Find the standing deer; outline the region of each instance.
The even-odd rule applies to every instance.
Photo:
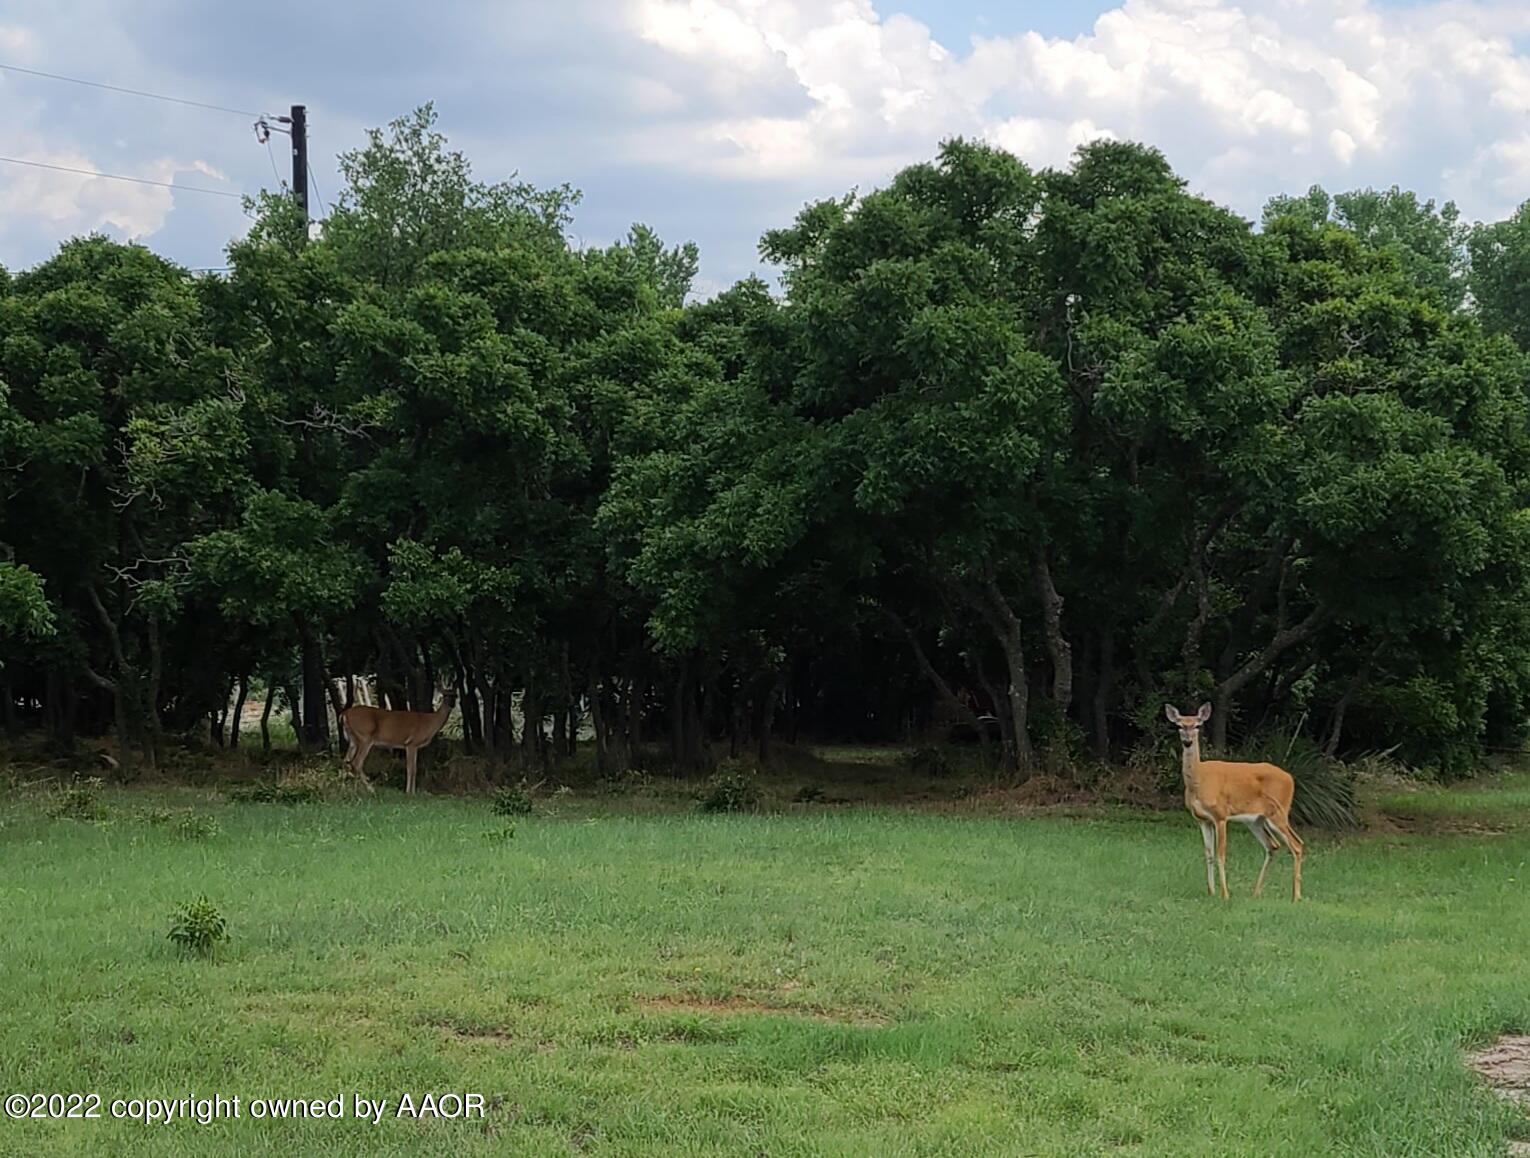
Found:
[[[1228,899],[1225,864],[1228,819],[1243,822],[1265,848],[1266,856],[1253,892],[1256,897],[1261,894],[1267,870],[1283,836],[1293,856],[1293,901],[1300,901],[1303,844],[1289,823],[1289,813],[1296,786],[1291,775],[1274,764],[1200,760],[1200,731],[1213,712],[1208,702],[1194,716],[1184,716],[1173,706],[1165,705],[1165,715],[1179,730],[1183,751],[1182,765],[1186,806],[1201,825],[1204,838],[1208,892],[1217,895],[1213,874],[1213,850],[1220,879],[1222,899]]]
[[[434,712],[390,710],[362,705],[352,706],[341,713],[349,743],[344,763],[367,784],[363,766],[373,747],[401,749],[406,753],[407,794],[415,794],[418,751],[432,741],[445,723],[455,705],[455,690],[447,689],[442,694],[441,706]]]

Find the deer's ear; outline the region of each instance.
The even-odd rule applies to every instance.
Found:
[[[1178,724],[1180,716],[1177,708],[1171,705],[1164,704],[1164,714],[1170,723]]]
[[[1197,715],[1198,721],[1204,724],[1211,717],[1212,711],[1212,705],[1208,702],[1201,705],[1198,710]]]

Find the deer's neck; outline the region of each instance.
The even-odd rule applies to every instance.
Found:
[[[1182,747],[1182,773],[1187,793],[1193,795],[1198,791],[1199,784],[1198,779],[1200,760],[1200,751],[1199,736],[1187,747]]]

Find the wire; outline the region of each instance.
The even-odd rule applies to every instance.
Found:
[[[8,163],[108,179],[130,182],[181,191],[188,191],[235,198],[239,198],[244,195],[238,191],[218,190],[196,186],[188,186],[153,180],[65,166],[24,159],[0,156],[0,162]]]
[[[269,141],[268,136],[265,143],[273,172],[273,175],[279,189],[284,187],[284,182],[278,170]]]
[[[196,101],[129,88],[50,73],[7,64],[0,64],[0,70],[8,71],[71,83],[173,103],[250,117],[258,117],[263,114]]]
[[[326,217],[329,215],[329,211],[319,190],[312,168],[309,168],[308,172],[310,183],[316,198]]]

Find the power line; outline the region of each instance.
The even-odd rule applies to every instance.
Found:
[[[179,185],[167,182],[108,173],[30,160],[0,156],[0,162],[8,163],[83,175],[160,187],[178,191],[188,191],[234,198],[239,198],[244,195],[238,191],[216,190],[204,187]]]
[[[315,195],[326,217],[328,216],[329,211],[319,190],[316,178],[311,168],[309,171],[309,179]]]
[[[269,137],[267,137],[264,143],[268,153],[274,177],[277,183],[278,188],[282,187],[283,183],[274,158],[274,154],[269,143]]]
[[[162,101],[249,117],[259,117],[259,113],[129,88],[0,63],[0,70],[14,72]]]

